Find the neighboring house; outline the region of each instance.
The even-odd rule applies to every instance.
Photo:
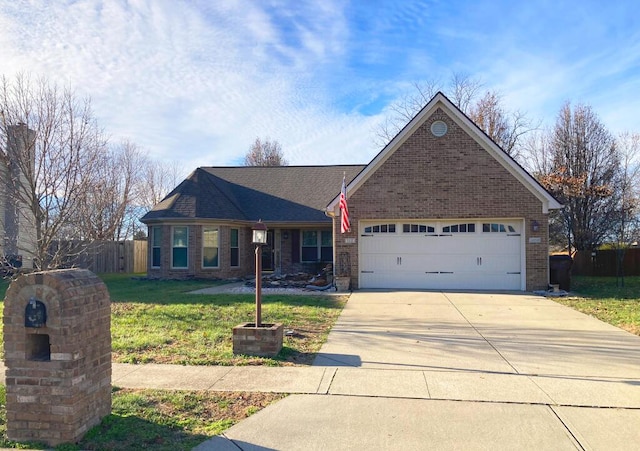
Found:
[[[28,190],[30,177],[25,174],[25,170],[33,171],[35,155],[33,151],[35,138],[35,132],[30,130],[24,123],[7,127],[7,141],[6,146],[2,151],[0,161],[0,233],[2,237],[0,241],[0,254],[3,266],[18,267],[32,269],[36,245],[36,234],[35,217],[27,204],[24,200],[29,198]]]
[[[270,230],[270,245],[263,249],[263,269],[284,272],[296,271],[310,264],[316,269],[325,262],[333,261],[339,272],[350,275],[352,289],[366,288],[530,290],[547,288],[549,280],[548,257],[548,212],[562,207],[539,183],[500,148],[442,94],[438,93],[386,147],[366,166],[199,168],[142,219],[149,227],[149,276],[167,278],[202,277],[230,277],[251,274],[254,268],[250,226],[261,218]],[[343,173],[348,183],[348,203],[352,231],[340,234],[339,194]]]

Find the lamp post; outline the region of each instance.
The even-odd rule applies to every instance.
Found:
[[[256,245],[255,252],[256,283],[256,296],[255,300],[256,304],[256,310],[255,327],[257,328],[261,327],[261,261],[262,257],[261,250],[261,246],[267,243],[267,226],[260,220],[252,227],[253,235],[252,242]]]
[[[256,246],[255,253],[256,285],[256,314],[255,323],[244,323],[233,328],[233,353],[271,357],[278,355],[282,349],[283,343],[284,328],[282,323],[267,324],[263,325],[261,322],[261,274],[262,258],[261,247],[267,243],[267,227],[260,219],[252,228],[253,233],[252,242]]]

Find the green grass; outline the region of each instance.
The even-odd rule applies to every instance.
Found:
[[[90,450],[122,450],[147,449],[160,451],[189,450],[270,404],[284,397],[280,394],[177,391],[147,390],[113,389],[112,414],[103,419],[101,424],[91,429],[78,444],[63,444],[54,449],[61,451]],[[18,443],[6,440],[5,386],[0,386],[0,447],[45,449],[45,445],[34,443]]]
[[[558,302],[637,335],[640,335],[640,277],[636,276],[625,277],[625,287],[619,287],[615,277],[593,277],[573,276],[571,284],[572,292],[575,296],[564,298],[554,298]]]
[[[191,291],[223,284],[223,282],[207,280],[186,280],[182,281],[174,280],[150,280],[146,279],[144,274],[135,275],[127,274],[101,274],[100,278],[104,281],[108,288],[112,301],[116,302],[120,302],[134,299],[138,302],[151,303],[160,303],[165,304],[174,300],[173,296],[182,296]]]
[[[262,296],[262,323],[283,323],[285,328],[296,331],[294,335],[286,337],[282,352],[276,358],[262,358],[232,355],[232,328],[238,324],[255,321],[255,295],[249,294],[192,295],[187,292],[212,285],[210,282],[186,281],[133,280],[127,275],[107,275],[102,277],[109,290],[112,302],[112,348],[114,361],[124,363],[166,363],[196,365],[236,365],[257,364],[272,365],[295,364],[309,364],[324,341],[330,329],[342,310],[345,302],[343,297],[275,295]]]

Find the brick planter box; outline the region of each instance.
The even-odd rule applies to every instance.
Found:
[[[254,323],[244,323],[233,328],[233,353],[267,357],[274,357],[279,353],[283,345],[283,325],[279,323],[277,324],[262,324],[260,328],[256,328]]]

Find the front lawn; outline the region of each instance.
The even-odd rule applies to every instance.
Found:
[[[77,445],[71,444],[60,445],[55,449],[63,451],[92,450],[132,450],[145,449],[159,451],[189,450],[208,439],[274,402],[283,398],[283,394],[267,393],[252,393],[152,390],[138,390],[113,388],[112,413],[98,425],[90,430]],[[49,449],[45,446],[33,443],[18,443],[6,440],[5,386],[0,386],[0,448],[20,448]]]
[[[570,307],[637,335],[640,335],[640,277],[636,276],[625,277],[625,287],[617,287],[616,278],[610,277],[595,277],[573,276],[571,283],[571,289],[573,296],[565,298],[553,298],[557,302]]]
[[[238,356],[232,354],[232,328],[238,324],[255,321],[255,296],[251,294],[234,294],[194,295],[187,292],[212,285],[208,281],[166,281],[136,280],[126,275],[102,275],[108,287],[112,302],[112,337],[113,361],[125,363],[164,363],[198,365],[239,365],[254,364],[277,365],[310,364],[347,300],[345,296],[265,295],[262,300],[262,323],[283,323],[286,330],[294,331],[291,335],[285,337],[284,346],[280,355],[274,359]]]

